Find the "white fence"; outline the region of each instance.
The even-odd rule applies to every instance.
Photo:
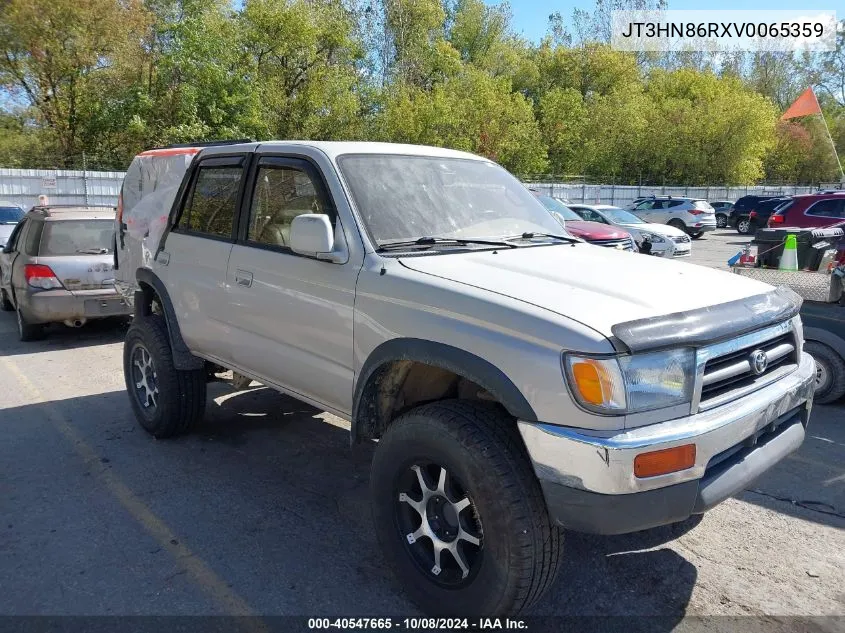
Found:
[[[660,195],[701,198],[712,201],[719,200],[735,201],[744,195],[796,195],[818,191],[817,187],[785,186],[773,186],[769,185],[738,187],[712,186],[706,187],[594,185],[588,184],[544,183],[527,183],[531,188],[552,196],[575,202],[590,204],[605,204],[624,206],[641,196]]]
[[[98,206],[105,205],[112,206],[116,205],[124,174],[123,172],[46,170],[0,169],[0,201],[12,203],[26,209],[39,203],[39,195],[46,195],[50,204],[74,204]]]
[[[40,195],[46,195],[50,204],[65,204],[116,205],[124,174],[120,172],[44,170],[0,169],[0,201],[12,202],[26,209],[36,204]],[[624,206],[639,196],[666,195],[703,198],[709,200],[735,200],[744,195],[793,195],[817,191],[816,187],[783,186],[712,187],[636,186],[551,183],[525,183],[540,191],[575,202]]]

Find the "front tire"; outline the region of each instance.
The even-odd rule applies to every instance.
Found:
[[[727,228],[728,219],[727,215],[721,214],[716,214],[716,224],[717,228]]]
[[[203,417],[206,401],[206,383],[204,370],[179,370],[174,367],[167,328],[163,318],[153,315],[136,319],[129,328],[124,342],[124,372],[126,385],[131,405],[139,422],[144,429],[156,438],[167,438],[184,433],[195,427]]]
[[[553,582],[561,559],[562,533],[550,520],[539,484],[514,422],[498,405],[452,400],[423,405],[406,413],[394,421],[377,444],[371,475],[371,490],[376,531],[383,550],[411,599],[428,614],[450,616],[494,616],[518,613],[533,604]]]
[[[814,359],[816,363],[816,380],[814,400],[820,404],[830,404],[845,396],[845,360],[827,345],[814,341],[807,341],[804,348]]]

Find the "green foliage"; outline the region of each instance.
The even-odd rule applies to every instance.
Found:
[[[41,167],[123,168],[140,149],[177,142],[230,138],[368,139],[442,145],[486,155],[522,176],[550,173],[621,183],[741,184],[763,179],[808,182],[835,179],[838,169],[819,117],[779,125],[778,116],[807,85],[815,85],[837,148],[845,151],[845,69],[842,32],[838,51],[815,56],[778,53],[639,55],[614,51],[606,44],[611,10],[663,6],[663,0],[597,0],[595,12],[578,11],[570,22],[559,13],[551,15],[549,37],[535,45],[513,33],[510,6],[478,0],[247,0],[234,4],[227,0],[5,0],[0,6],[0,166]]]

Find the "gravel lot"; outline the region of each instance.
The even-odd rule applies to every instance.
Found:
[[[159,442],[146,435],[134,421],[123,386],[121,364],[124,323],[98,323],[77,331],[57,326],[44,342],[18,343],[13,313],[0,313],[0,496],[0,614],[169,614],[399,615],[416,613],[394,585],[373,538],[367,490],[370,449],[350,452],[347,423],[263,388],[234,392],[224,384],[211,385],[207,424],[192,436]],[[815,408],[808,437],[800,451],[735,499],[729,500],[697,522],[620,537],[567,535],[566,560],[559,581],[535,613],[569,615],[662,615],[672,628],[685,615],[845,615],[845,405]],[[745,241],[733,231],[719,231],[693,243],[693,262],[721,266]],[[804,630],[841,631],[845,620],[824,618],[803,624]],[[796,622],[764,620],[766,630],[791,629]],[[705,620],[707,630],[719,630],[726,620]]]

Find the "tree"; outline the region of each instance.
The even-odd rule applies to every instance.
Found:
[[[531,103],[522,95],[512,92],[510,82],[504,78],[494,78],[476,69],[466,68],[463,73],[439,84],[429,91],[410,85],[399,86],[387,97],[380,129],[382,138],[394,141],[444,146],[476,153],[489,157],[518,174],[526,175],[544,172],[547,165],[545,153]]]
[[[55,137],[65,167],[80,163],[81,139],[90,123],[89,115],[97,109],[97,102],[102,99],[101,89],[120,81],[116,74],[122,60],[141,55],[141,42],[149,23],[148,15],[137,0],[118,2],[111,0],[6,0],[0,7],[0,34],[3,50],[0,54],[0,81],[12,94],[26,101],[38,118]]]

